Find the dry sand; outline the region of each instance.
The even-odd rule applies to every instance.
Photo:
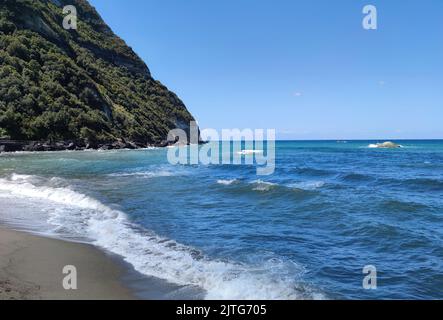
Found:
[[[116,299],[136,299],[130,290],[123,286],[120,280],[124,269],[109,256],[92,246],[41,237],[11,230],[0,227],[0,300],[11,299],[97,299],[101,300]],[[77,290],[64,290],[63,285],[63,279],[66,275],[62,272],[65,265],[74,265],[77,270]]]

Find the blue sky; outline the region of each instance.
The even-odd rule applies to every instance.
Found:
[[[131,46],[148,65],[153,76],[179,95],[196,118],[202,128],[275,128],[279,139],[362,139],[443,138],[443,0],[386,0],[382,1],[336,0],[116,0],[90,0],[111,28]],[[378,12],[378,30],[363,30],[363,7],[368,4],[376,5]]]

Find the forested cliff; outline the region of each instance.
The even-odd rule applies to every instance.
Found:
[[[163,144],[166,139],[168,131],[176,127],[189,130],[189,122],[194,119],[181,100],[158,81],[153,79],[147,66],[124,41],[114,34],[91,5],[85,0],[0,0],[0,136],[16,140],[51,141],[74,141],[92,146],[120,141],[129,141],[138,146]],[[64,29],[62,20],[67,16],[63,12],[64,5],[74,5],[77,11],[77,29]]]

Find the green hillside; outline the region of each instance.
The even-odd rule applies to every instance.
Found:
[[[86,0],[0,0],[0,135],[16,140],[83,141],[90,144],[109,143],[122,139],[142,145],[160,143],[166,139],[169,130],[176,127],[187,129],[193,118],[181,100],[158,81],[154,80],[144,62],[105,24],[96,11]],[[77,30],[65,30],[62,23],[64,16],[63,5],[76,5],[78,16]]]

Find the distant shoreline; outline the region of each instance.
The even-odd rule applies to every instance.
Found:
[[[56,151],[70,151],[93,150],[108,150],[131,149],[139,149],[153,147],[165,147],[171,144],[167,141],[163,141],[159,143],[149,144],[143,144],[122,139],[114,142],[106,143],[87,143],[69,140],[70,141],[60,141],[56,142],[42,141],[10,140],[0,140],[0,152],[14,152],[25,151],[29,152]]]
[[[162,148],[174,145],[174,143],[166,140],[158,143],[146,144],[120,139],[114,142],[104,143],[97,143],[93,144],[89,143],[70,141],[60,141],[56,142],[42,141],[12,140],[0,139],[0,153],[17,152],[29,152],[72,151],[95,150],[131,150],[151,148]],[[199,144],[205,144],[205,141],[199,141]]]

